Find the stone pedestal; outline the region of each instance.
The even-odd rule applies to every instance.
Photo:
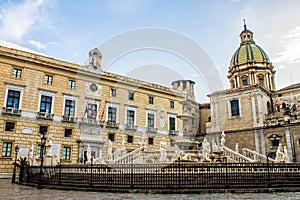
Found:
[[[47,155],[44,157],[44,161],[43,165],[46,166],[52,166],[52,159],[53,159],[51,155]]]

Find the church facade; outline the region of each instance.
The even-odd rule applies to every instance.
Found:
[[[268,155],[274,158],[277,149],[280,143],[287,148],[290,160],[295,162],[300,160],[300,154],[299,113],[300,109],[300,84],[295,84],[279,90],[275,89],[275,70],[266,52],[253,41],[253,34],[244,24],[244,29],[240,35],[241,44],[233,55],[231,59],[227,77],[230,85],[229,89],[214,92],[208,95],[210,98],[210,116],[206,123],[207,133],[207,137],[213,143],[219,143],[220,134],[224,131],[226,135],[226,145],[232,149],[238,144],[240,148],[248,148],[264,155]]]

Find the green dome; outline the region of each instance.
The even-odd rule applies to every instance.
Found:
[[[249,63],[261,63],[270,62],[268,55],[264,52],[264,50],[253,42],[248,42],[246,43],[242,43],[241,45],[236,51],[232,57],[230,64],[230,68],[232,68],[234,66],[238,66]]]

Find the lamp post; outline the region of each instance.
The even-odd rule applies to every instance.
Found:
[[[269,158],[272,153],[273,152],[267,152],[266,156],[267,160],[267,171],[268,175],[267,173],[268,179],[268,186],[270,186],[271,185],[270,180],[270,169],[269,162]]]
[[[38,187],[36,188],[41,189],[42,189],[42,181],[43,169],[43,165],[44,149],[46,141],[45,133],[44,135],[43,133],[41,140],[41,158],[40,169],[39,178]]]
[[[14,166],[12,179],[11,183],[15,183],[16,175],[16,161],[18,153],[20,149],[18,145],[15,147],[15,157]]]

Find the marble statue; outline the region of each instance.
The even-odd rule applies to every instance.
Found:
[[[237,142],[235,146],[235,150],[238,154],[239,152],[239,144]]]
[[[31,141],[31,145],[29,149],[28,156],[28,161],[30,166],[33,166],[34,161],[33,163],[34,155],[34,143],[35,142]]]
[[[163,137],[160,143],[160,150],[159,148],[160,154],[160,161],[165,161],[167,156],[166,157],[166,153],[167,143],[163,140],[166,138]]]
[[[209,155],[211,151],[210,144],[205,137],[203,141],[203,146],[202,150],[203,160],[206,161],[210,161]]]
[[[279,143],[278,150],[277,148],[275,160],[279,162],[283,162],[284,160],[284,155],[282,147],[282,145],[283,144]]]
[[[288,153],[287,148],[288,147],[284,146],[283,155],[283,160],[285,163],[289,163],[290,161]]]
[[[50,134],[47,139],[45,144],[46,150],[46,156],[52,156],[52,137]]]
[[[112,160],[112,156],[113,152],[112,153],[113,147],[113,145],[111,140],[108,140],[107,154],[108,160]]]
[[[87,150],[87,154],[86,152],[87,159],[86,164],[92,163],[91,162],[91,149],[89,144],[88,143]]]
[[[225,135],[224,131],[222,131],[220,143],[220,150],[223,151],[225,143]]]

